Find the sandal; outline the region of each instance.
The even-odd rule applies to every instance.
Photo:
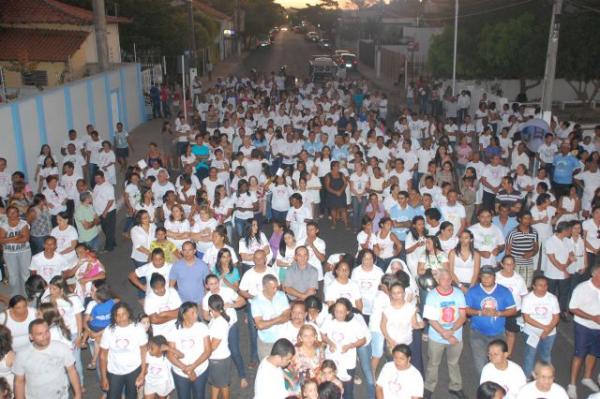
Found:
[[[88,363],[86,367],[87,370],[96,370],[96,365],[93,363]]]

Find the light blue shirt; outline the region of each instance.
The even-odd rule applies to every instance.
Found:
[[[251,312],[253,317],[260,317],[264,320],[270,320],[282,314],[285,310],[289,309],[289,303],[285,294],[281,291],[277,291],[272,300],[270,300],[261,293],[251,300]],[[258,330],[258,336],[260,340],[266,343],[273,343],[282,336],[284,324],[278,324],[262,330]]]
[[[575,170],[580,168],[580,161],[570,153],[566,155],[560,154],[556,154],[554,157],[553,166],[554,164],[553,181],[559,184],[573,184],[573,174]]]
[[[460,317],[460,309],[466,309],[466,301],[463,292],[457,288],[453,288],[452,293],[444,295],[435,289],[428,293],[424,310],[423,317],[432,321],[437,321],[444,329],[448,330],[452,328],[454,324]],[[430,325],[428,334],[430,339],[437,343],[448,344],[450,343],[444,338]],[[454,336],[457,340],[462,341],[462,327],[454,332]]]
[[[492,224],[498,227],[502,232],[503,236],[505,240],[510,232],[516,228],[519,224],[516,218],[509,216],[509,217],[505,225],[501,224],[498,216],[494,216],[492,220]],[[503,251],[497,255],[496,260],[500,262],[503,258],[505,254],[505,251]]]
[[[332,149],[332,153],[331,155],[332,159],[336,161],[347,160],[349,157],[349,152],[347,146],[343,145],[342,147],[338,147],[334,145]]]
[[[317,140],[313,142],[306,140],[303,147],[311,156],[313,156],[317,153],[320,153],[323,147],[323,143],[321,141]]]
[[[394,205],[390,211],[390,218],[395,222],[402,222],[411,221],[415,214],[415,209],[409,206],[403,209],[398,205]],[[409,228],[398,228],[394,227],[391,231],[395,234],[399,240],[404,241],[409,230]]]

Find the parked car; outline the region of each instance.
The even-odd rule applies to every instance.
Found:
[[[319,36],[317,32],[311,31],[312,32],[308,32],[305,37],[307,41],[314,42],[318,42],[319,38]]]
[[[329,40],[325,39],[320,39],[318,43],[319,48],[326,50],[330,50],[332,47],[332,46]]]
[[[272,42],[269,36],[262,36],[256,39],[256,48],[267,48],[271,46],[272,44]]]
[[[358,59],[356,55],[352,53],[343,53],[339,56],[338,61],[339,65],[343,65],[346,69],[349,69],[356,70],[358,65]]]

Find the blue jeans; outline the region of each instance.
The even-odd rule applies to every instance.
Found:
[[[97,252],[99,250],[100,242],[100,235],[98,234],[91,240],[87,242],[81,242],[81,243],[86,245],[87,246],[92,250]]]
[[[358,348],[357,350],[360,366],[362,370],[366,380],[367,390],[367,399],[375,399],[375,380],[373,371],[371,365],[371,361],[372,355],[371,348],[370,344]]]
[[[205,390],[208,378],[208,369],[202,375],[197,376],[196,380],[192,381],[186,378],[180,376],[174,372],[172,374],[174,379],[174,383],[178,399],[205,399]]]
[[[246,378],[245,366],[243,360],[240,349],[239,326],[238,327],[239,322],[237,322],[229,329],[228,338],[228,343],[231,354],[231,357],[235,365],[239,375],[240,379]]]
[[[347,381],[343,382],[343,390],[344,390],[342,398],[345,399],[354,399],[353,391],[354,389],[354,378],[356,369],[354,368],[355,369],[347,370],[347,372],[350,377],[351,378]]]
[[[360,197],[352,196],[351,199],[352,210],[353,212],[351,221],[353,229],[357,231],[361,230],[361,220],[365,213],[366,208],[367,204],[367,196]]]
[[[49,236],[30,236],[29,242],[30,240],[31,255],[35,255],[43,251],[44,249],[44,243],[45,239]]]
[[[95,173],[98,169],[98,165],[93,163],[88,163],[87,168],[88,166],[88,171],[89,185],[92,190],[95,186],[95,180],[94,175]]]
[[[536,355],[541,360],[551,363],[551,354],[554,343],[556,337],[556,333],[543,339],[540,339],[536,348],[526,344],[525,352],[524,357],[523,370],[527,378],[530,377],[535,365]]]
[[[274,209],[271,210],[272,220],[274,220],[285,221],[287,216],[287,211],[278,211]]]
[[[480,332],[474,329],[470,329],[470,344],[472,352],[476,372],[480,375],[481,371],[485,365],[488,361],[488,344],[494,340],[499,339],[505,340],[504,334],[494,335],[490,336],[484,335]]]
[[[258,364],[259,362],[257,343],[258,336],[257,333],[257,329],[252,315],[250,302],[246,306],[247,317],[248,321],[248,329],[250,345],[250,361]]]
[[[248,223],[248,219],[244,219],[234,218],[234,223],[236,232],[239,239],[240,239],[244,236],[244,232],[246,224]]]

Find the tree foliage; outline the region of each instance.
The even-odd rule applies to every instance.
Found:
[[[337,25],[338,19],[341,15],[338,2],[333,0],[322,0],[318,5],[311,5],[307,4],[305,8],[299,9],[295,16],[296,19],[309,21],[313,26],[320,26],[320,29],[330,33],[334,31]]]
[[[285,22],[285,9],[273,0],[239,0],[241,9],[245,12],[245,29],[244,34],[247,38],[266,35],[273,27],[281,25]],[[229,15],[233,15],[236,3],[235,0],[207,0],[206,2],[215,8]]]

